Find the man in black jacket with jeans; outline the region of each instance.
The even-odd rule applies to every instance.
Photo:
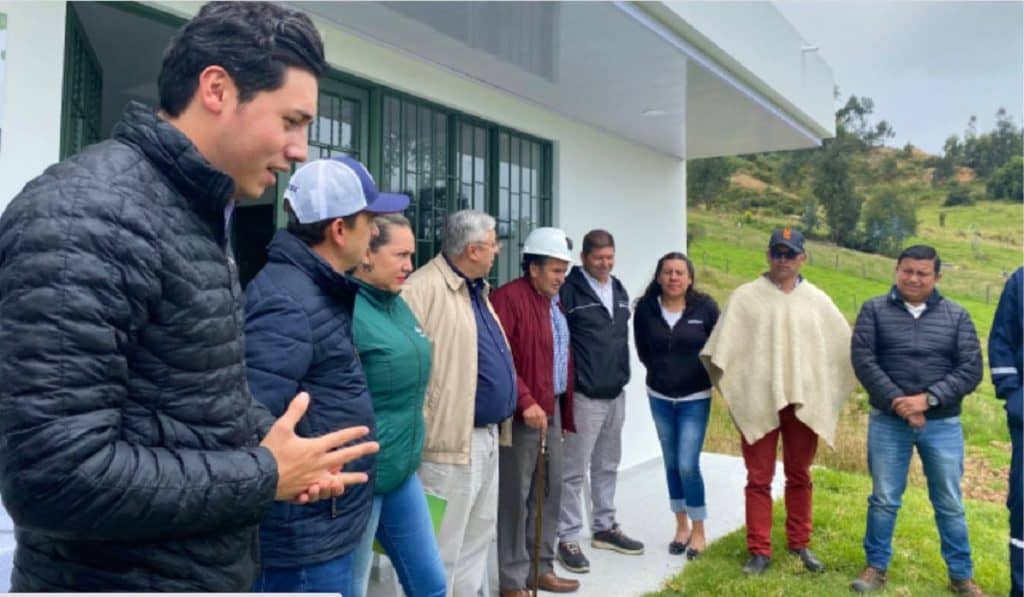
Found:
[[[565,568],[576,573],[589,572],[589,562],[579,545],[582,530],[581,495],[588,469],[590,476],[590,495],[582,498],[592,500],[592,546],[632,555],[643,554],[644,544],[626,536],[617,525],[614,497],[621,454],[621,434],[625,413],[623,389],[630,379],[628,340],[629,298],[620,281],[610,274],[614,266],[615,247],[612,234],[596,228],[584,236],[581,255],[582,267],[573,268],[560,291],[560,299],[566,311],[575,361],[575,381],[573,399],[576,433],[565,436],[563,452],[563,493],[558,524],[558,558]]]
[[[976,388],[982,378],[982,359],[978,336],[967,310],[941,295],[935,287],[941,275],[941,261],[933,247],[919,245],[905,249],[896,262],[896,284],[888,294],[870,299],[860,310],[853,334],[851,354],[855,373],[869,394],[871,410],[868,433],[868,461],[874,487],[868,501],[867,526],[864,539],[867,567],[850,585],[857,593],[878,590],[886,583],[893,533],[913,451],[916,446],[923,465],[952,590],[958,594],[981,595],[981,591],[974,582],[970,547],[960,487],[964,454],[963,430],[959,419],[962,399]]]
[[[293,431],[309,400],[303,392],[277,420],[253,401],[245,381],[243,298],[227,233],[234,201],[260,196],[291,163],[307,159],[307,127],[317,110],[317,78],[325,68],[322,40],[308,17],[290,8],[256,2],[208,4],[176,35],[166,53],[159,79],[160,111],[131,103],[109,139],[47,169],[12,200],[0,221],[0,494],[14,522],[17,542],[11,585],[16,592],[239,592],[251,589],[257,568],[257,525],[277,499],[303,503],[340,494],[345,482],[366,482],[365,473],[332,473],[349,461],[375,449],[375,443],[331,451],[368,431],[357,427],[306,440]]]

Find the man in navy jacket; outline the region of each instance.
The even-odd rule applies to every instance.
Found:
[[[1022,361],[1024,354],[1022,347],[1023,328],[1021,299],[1024,282],[1024,268],[1018,268],[1007,281],[1001,296],[994,318],[989,338],[989,360],[991,375],[998,397],[1004,400],[1011,440],[1012,451],[1007,505],[1010,511],[1010,540],[1011,596],[1020,597],[1024,592],[1024,509],[1022,505],[1022,448]]]
[[[308,413],[295,429],[300,436],[316,436],[330,430],[352,426],[374,427],[373,409],[364,374],[353,344],[351,325],[356,288],[342,273],[359,264],[375,231],[374,214],[402,211],[409,203],[407,196],[380,194],[365,167],[354,159],[345,157],[309,162],[294,173],[285,192],[288,227],[276,234],[269,247],[268,262],[247,288],[246,321],[246,349],[247,377],[253,396],[277,416],[294,393],[305,390],[311,398]],[[275,592],[332,592],[347,595],[351,592],[353,556],[371,511],[373,483],[352,488],[339,497],[312,505],[276,504],[260,528],[261,568],[254,590]],[[368,456],[349,464],[346,470],[368,473],[372,480],[374,457]]]

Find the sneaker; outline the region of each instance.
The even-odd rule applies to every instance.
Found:
[[[577,573],[587,573],[590,569],[588,560],[581,550],[577,541],[567,541],[558,543],[558,558],[563,567],[572,572]]]
[[[965,595],[971,597],[983,597],[984,594],[972,578],[950,581],[950,590],[957,595]]]
[[[762,554],[752,553],[743,567],[743,572],[748,575],[759,575],[765,572],[770,565],[770,557]]]
[[[638,555],[644,553],[644,544],[625,535],[621,530],[617,523],[611,529],[594,533],[592,540],[592,546],[596,548],[613,550],[623,554],[634,555]]]
[[[799,557],[807,570],[811,572],[821,572],[825,570],[824,564],[807,548],[804,548],[796,550],[790,550],[790,553]]]
[[[868,565],[857,578],[851,582],[850,587],[854,592],[863,593],[877,591],[884,587],[887,581],[886,571]]]

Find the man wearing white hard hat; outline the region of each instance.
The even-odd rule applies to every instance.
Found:
[[[245,338],[247,377],[253,396],[278,417],[299,390],[310,393],[309,410],[295,428],[298,435],[316,436],[341,427],[367,426],[375,439],[373,406],[352,338],[352,312],[358,288],[343,273],[359,264],[375,231],[374,215],[403,211],[410,201],[407,196],[380,193],[366,168],[354,158],[344,157],[311,161],[293,173],[285,193],[288,228],[277,232],[268,249],[268,262],[247,287]],[[260,526],[261,569],[253,590],[275,592],[313,591],[349,594],[352,590],[352,563],[372,507],[373,483],[347,488],[342,496],[310,505],[277,503]],[[346,470],[365,472],[373,479],[375,458],[368,456],[350,463]]]
[[[565,398],[572,395],[573,375],[568,323],[559,301],[559,292],[572,261],[572,245],[563,230],[543,226],[532,231],[524,243],[521,277],[502,286],[492,296],[492,302],[510,343],[516,370],[518,395],[515,416],[511,423],[511,445],[499,448],[499,496],[498,551],[501,597],[524,597],[529,587],[554,592],[572,592],[578,589],[579,581],[557,577],[554,571],[554,547],[560,505],[562,472],[562,433],[574,431],[572,401]],[[542,437],[547,447],[545,470],[538,475],[538,454],[542,449]],[[538,543],[540,553],[536,571],[531,557]],[[542,524],[540,537],[535,537],[535,521],[539,514]]]

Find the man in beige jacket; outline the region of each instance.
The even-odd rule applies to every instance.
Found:
[[[488,299],[487,276],[500,249],[496,236],[494,217],[478,211],[464,210],[452,213],[447,220],[442,252],[410,277],[401,292],[433,345],[433,363],[424,409],[426,432],[420,476],[426,492],[447,499],[447,507],[437,539],[448,579],[448,594],[454,597],[475,597],[482,584],[488,549],[496,533],[498,490],[498,424],[512,416],[516,403],[516,374],[507,339]]]

